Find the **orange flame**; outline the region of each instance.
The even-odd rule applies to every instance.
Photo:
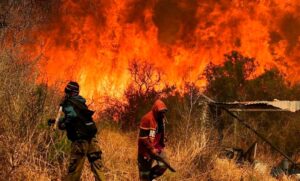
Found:
[[[40,65],[40,70],[50,85],[58,81],[77,80],[82,88],[82,94],[90,98],[104,95],[120,97],[130,81],[130,75],[128,71],[128,64],[133,59],[146,61],[158,67],[164,74],[163,81],[180,86],[182,79],[193,81],[197,80],[209,62],[218,64],[222,63],[223,55],[233,50],[239,50],[244,56],[255,57],[258,65],[257,75],[272,67],[278,67],[281,72],[287,75],[287,79],[294,82],[300,80],[297,73],[300,68],[299,64],[300,32],[300,0],[294,0],[223,0],[219,1],[175,0],[95,0],[91,1],[85,0],[77,1],[67,0],[60,3],[53,3],[52,11],[49,16],[49,21],[37,34],[40,40],[44,42],[43,52],[46,57]]]

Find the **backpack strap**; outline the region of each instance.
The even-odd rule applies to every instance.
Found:
[[[81,110],[88,110],[87,106],[83,103],[77,100],[70,98],[66,101],[68,101],[72,103],[72,105],[73,105],[80,109]]]
[[[77,100],[70,98],[66,101],[69,101],[73,106],[74,104],[75,110],[76,108],[79,112],[79,114],[83,116],[84,115],[88,117],[92,117],[92,116],[94,113],[94,111],[88,109],[88,107],[83,103]]]

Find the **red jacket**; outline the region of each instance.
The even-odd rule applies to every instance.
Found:
[[[140,127],[138,143],[138,154],[148,157],[149,156],[149,152],[154,148],[159,150],[160,151],[165,147],[164,142],[164,127],[163,125],[163,129],[158,129],[158,125],[157,114],[160,111],[168,110],[167,109],[166,105],[160,100],[156,100],[152,108],[152,110],[142,117],[140,124]]]

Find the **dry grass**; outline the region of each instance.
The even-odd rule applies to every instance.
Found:
[[[106,175],[108,180],[115,181],[123,180],[125,181],[138,180],[137,157],[137,133],[122,133],[117,131],[107,130],[102,130],[100,136],[100,143],[103,153],[103,158],[104,164],[106,168]],[[195,162],[194,158],[198,157],[203,147],[195,140],[199,140],[195,136],[191,138],[189,142],[193,142],[193,145],[186,142],[180,141],[172,145],[168,145],[168,149],[166,151],[170,161],[177,170],[176,174],[168,171],[160,180],[199,180],[201,173],[195,171],[197,164],[191,162]],[[92,173],[88,170],[88,165],[87,163],[84,172],[84,180],[88,180],[92,179]]]
[[[2,123],[0,129],[3,130],[0,134],[0,180],[8,180],[17,181],[21,180],[44,181],[60,180],[65,175],[68,162],[69,143],[64,135],[62,131],[53,132],[45,125],[45,121],[48,116],[52,115],[49,105],[58,104],[52,98],[46,101],[42,116],[27,120],[30,126],[24,126],[21,121],[17,120],[13,122],[9,119],[11,115],[0,117]],[[268,180],[275,180],[269,176],[269,171],[262,173],[253,169],[249,166],[239,167],[235,164],[227,160],[221,160],[216,157],[216,152],[208,140],[209,128],[194,128],[196,126],[184,124],[190,121],[180,120],[186,127],[175,134],[171,132],[168,138],[166,151],[171,164],[176,168],[177,172],[175,174],[168,171],[158,180],[163,181],[222,181],[241,180],[245,181]],[[114,128],[102,128],[98,136],[103,154],[103,160],[105,167],[105,174],[108,181],[133,181],[138,180],[137,157],[137,132],[126,133]],[[89,168],[87,160],[82,176],[82,180],[86,181],[93,180],[93,175]],[[282,178],[282,180],[292,180],[289,178]],[[191,123],[197,122],[190,120]],[[30,108],[26,110],[32,111]]]
[[[212,152],[206,143],[206,138],[204,133],[197,133],[192,133],[188,140],[177,138],[173,138],[167,145],[167,152],[171,164],[178,170],[175,174],[168,171],[158,180],[171,181],[197,181],[201,180],[222,181],[258,181],[262,180],[271,181],[276,180],[269,175],[269,170],[262,172],[258,169],[254,169],[249,166],[239,166],[232,162],[227,160],[217,158]],[[12,169],[11,173],[6,173],[6,177],[1,177],[1,180],[38,180],[42,181],[51,180],[60,180],[65,174],[68,160],[67,156],[60,157],[60,162],[55,161],[50,163],[49,156],[41,157],[38,146],[26,140],[22,144],[20,139],[18,144],[13,144],[9,141],[4,147],[12,150],[0,150],[5,153],[15,153],[13,154],[6,154],[8,167]],[[138,174],[136,158],[137,150],[137,132],[125,133],[112,129],[104,128],[99,135],[100,145],[103,152],[103,160],[105,167],[105,174],[108,181],[125,181],[138,180]],[[88,162],[86,162],[82,177],[82,180],[93,180],[92,172],[90,171]],[[293,179],[283,177],[281,180],[287,181]],[[13,139],[12,142],[17,141],[11,137],[6,139]],[[10,147],[9,143],[13,146],[15,147]],[[64,137],[59,138],[64,140]]]
[[[262,181],[260,180],[273,181],[277,180],[268,175],[270,170],[262,171],[258,169],[254,169],[250,166],[247,165],[243,166],[239,166],[231,161],[217,158],[212,154],[210,158],[202,159],[208,153],[204,143],[201,143],[202,138],[195,134],[195,135],[191,137],[189,141],[185,140],[179,140],[174,144],[168,146],[166,151],[169,157],[170,162],[177,170],[176,174],[167,171],[165,175],[158,180],[164,181],[197,181],[201,180],[206,181],[206,180],[217,181]],[[106,129],[101,131],[100,138],[101,136],[101,146],[103,153],[103,159],[106,169],[106,175],[108,180],[113,181],[125,181],[138,180],[138,173],[136,159],[136,154],[137,150],[136,143],[136,133],[123,133],[116,131]],[[83,180],[93,180],[93,176],[90,170],[87,161],[83,174]],[[289,181],[293,179],[284,177],[279,180]]]
[[[258,168],[257,166],[254,170],[252,166],[246,165],[240,166],[229,160],[223,159],[216,159],[214,163],[214,168],[211,170],[210,175],[212,180],[221,181],[274,181],[278,180],[270,176],[270,171],[269,169],[263,170]],[[277,179],[283,181],[287,181],[296,180],[291,177],[283,176]]]

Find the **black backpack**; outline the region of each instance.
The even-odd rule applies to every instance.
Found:
[[[93,120],[92,116],[94,113],[94,111],[88,109],[88,107],[83,103],[75,99],[69,98],[67,101],[72,105],[77,115],[77,119],[72,121],[72,126],[71,126],[69,131],[67,130],[72,135],[67,136],[69,137],[70,136],[71,140],[82,139],[90,140],[91,138],[95,137],[95,136],[97,132],[97,128],[95,123]]]

